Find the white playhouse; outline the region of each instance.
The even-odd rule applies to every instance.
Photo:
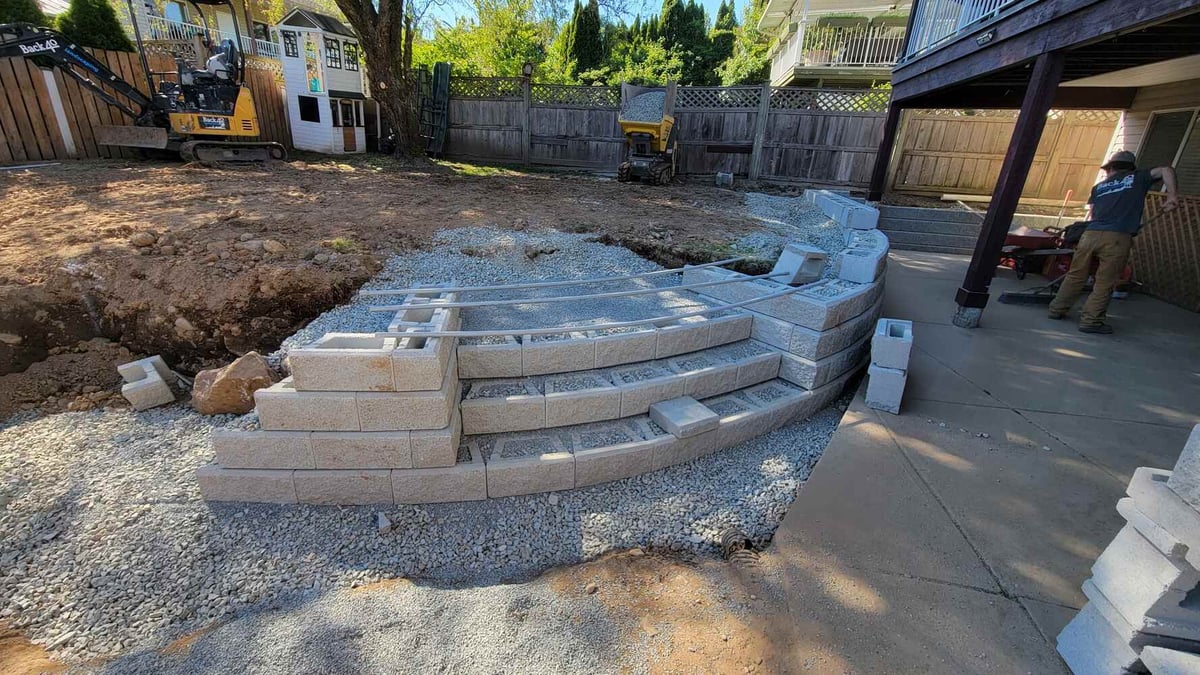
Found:
[[[336,19],[307,9],[297,8],[287,13],[276,27],[281,45],[281,56],[293,144],[298,149],[334,154],[363,153],[366,145],[364,80],[360,45],[351,30]]]

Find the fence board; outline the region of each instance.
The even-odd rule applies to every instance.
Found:
[[[3,59],[0,65],[0,79],[6,83],[0,88],[3,92],[0,103],[0,119],[4,119],[4,126],[6,130],[6,137],[11,153],[17,162],[43,159],[36,147],[36,143],[30,134],[30,123],[21,98],[18,85],[14,73],[12,59]]]

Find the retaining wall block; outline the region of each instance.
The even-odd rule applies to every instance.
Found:
[[[871,334],[882,307],[882,296],[866,311],[832,328],[820,332],[798,326],[793,327],[786,350],[798,356],[814,361],[828,357],[850,346],[863,337]]]
[[[614,376],[612,380],[617,386],[621,393],[621,404],[620,417],[628,417],[648,413],[651,404],[660,401],[683,396],[684,388],[684,378],[672,373],[664,371],[664,375],[650,379],[627,383]]]
[[[471,383],[471,388],[460,407],[464,434],[470,435],[542,429],[546,424],[546,398],[527,379],[475,381]],[[519,390],[524,393],[491,395],[497,391],[506,390],[510,388]]]
[[[694,357],[678,357],[668,360],[668,366],[684,378],[684,395],[699,399],[725,393],[736,387],[739,364],[699,355]],[[705,365],[696,365],[694,361],[702,361]]]
[[[754,355],[739,362],[735,384],[737,388],[743,388],[775,378],[779,372],[781,358],[779,352],[772,352]]]
[[[386,469],[326,470],[296,470],[293,475],[297,498],[300,503],[319,505],[361,505],[394,503],[391,479],[391,471]]]
[[[710,325],[708,347],[713,347],[740,341],[749,338],[751,334],[754,318],[749,312],[737,311],[717,316],[710,316],[708,320]]]
[[[1168,487],[1194,508],[1200,509],[1200,424],[1193,428],[1170,477],[1167,483]]]
[[[798,243],[788,243],[783,248],[780,255],[771,272],[773,274],[787,274],[782,277],[771,277],[774,282],[790,285],[800,285],[815,282],[822,277],[828,256],[824,250],[811,245]]]
[[[565,382],[570,376],[560,378],[547,378],[545,385],[545,427],[558,427],[620,418],[621,393],[619,389],[608,382],[589,375],[589,387],[577,389],[570,388]]]
[[[462,434],[461,412],[456,408],[452,413],[451,423],[448,427],[437,430],[417,430],[410,432],[410,439],[413,468],[436,468],[451,467],[455,465]]]
[[[271,431],[291,431],[314,430],[337,431],[359,431],[360,427],[355,392],[301,392],[294,389],[291,377],[254,392],[256,406],[262,428]]]
[[[652,459],[654,470],[685,463],[709,454],[724,446],[720,444],[720,440],[717,430],[712,430],[684,439],[680,439],[668,434],[658,439],[670,439],[670,442],[659,442],[654,446]]]
[[[840,251],[835,262],[838,278],[847,281],[858,283],[870,283],[882,277],[886,264],[887,256],[886,252],[851,249]]]
[[[1133,478],[1127,488],[1127,493],[1139,511],[1152,521],[1167,531],[1187,547],[1186,562],[1194,568],[1200,569],[1200,513],[1169,488],[1168,483],[1172,472],[1140,466],[1135,470]]]
[[[543,335],[527,335],[522,337],[522,374],[527,376],[595,369],[595,342],[580,332],[570,332],[568,339],[549,340]]]
[[[502,344],[464,344],[460,342],[457,347],[459,377],[467,379],[502,378],[520,377],[522,373],[522,350],[521,345],[514,336],[502,336]]]
[[[305,468],[330,469],[376,469],[411,468],[413,464],[409,431],[380,431],[376,432],[312,432],[311,443],[315,466]]]
[[[659,326],[657,330],[657,338],[655,358],[663,358],[704,349],[709,346],[710,330],[710,322],[702,316],[693,316],[680,319],[670,324]]]
[[[1074,673],[1101,675],[1120,675],[1128,671],[1134,671],[1139,664],[1139,657],[1132,647],[1122,639],[1094,606],[1088,602],[1057,637],[1057,650],[1067,664]]]
[[[399,346],[391,355],[395,384],[394,391],[428,391],[440,389],[446,376],[447,366],[455,350],[455,338],[443,337],[407,339],[400,340]]]
[[[691,397],[682,397],[654,403],[650,406],[649,415],[652,420],[664,429],[678,438],[683,439],[714,430],[719,426],[720,419],[718,415]]]
[[[459,390],[456,359],[452,356],[446,365],[440,389],[431,391],[379,392],[359,392],[355,394],[361,431],[389,431],[445,428],[449,425],[452,411],[457,402],[456,395]]]
[[[160,356],[156,355],[117,366],[118,372],[125,381],[121,390],[122,394],[135,410],[141,411],[174,402],[175,398],[168,383],[175,377]]]
[[[816,361],[800,357],[790,353],[782,353],[779,374],[780,378],[806,389],[814,389],[856,368],[867,354],[870,344],[867,336],[863,336],[856,343],[837,353]]]
[[[877,323],[872,339],[871,348],[872,363],[880,367],[903,370],[907,370],[913,343],[913,327],[911,321],[885,318],[880,318]]]
[[[197,480],[201,496],[208,501],[258,502],[273,503],[297,503],[297,495],[293,479],[293,469],[228,469],[215,464],[210,464],[196,469]]]
[[[583,487],[632,477],[654,470],[654,454],[657,448],[667,445],[675,441],[674,437],[668,435],[646,440],[639,440],[611,446],[574,451],[575,463],[575,487]]]
[[[328,333],[316,341],[288,353],[288,359],[294,386],[297,391],[395,391],[391,354],[399,341],[395,338],[379,338],[366,334],[344,333]]]
[[[486,468],[482,456],[474,449],[464,444],[458,452],[458,461],[453,466],[438,468],[418,468],[406,470],[392,470],[391,477],[394,502],[398,504],[417,504],[483,500],[487,498]]]
[[[1188,595],[1200,582],[1200,573],[1181,559],[1173,559],[1165,555],[1139,534],[1132,525],[1126,525],[1116,536],[1092,567],[1093,576],[1090,582],[1131,625],[1143,628],[1146,632],[1159,633],[1192,640],[1200,640],[1200,620],[1194,607],[1180,607]]]
[[[872,363],[868,370],[868,386],[866,394],[866,402],[869,407],[898,415],[907,378],[907,371],[879,366]]]
[[[651,328],[645,328],[626,332],[589,331],[586,335],[590,335],[595,345],[595,368],[602,368],[655,359],[657,344],[657,331]]]
[[[218,464],[225,468],[264,469],[307,469],[316,468],[310,440],[311,431],[244,431],[228,429],[216,429],[212,435],[212,447]]]
[[[529,434],[497,439],[490,455],[485,457],[488,497],[492,498],[571,489],[575,483],[574,456],[560,438],[552,434]]]

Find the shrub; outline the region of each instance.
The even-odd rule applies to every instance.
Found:
[[[35,0],[0,0],[0,24],[11,23],[29,23],[38,26],[48,26],[50,22]]]
[[[134,47],[127,36],[109,0],[70,0],[67,11],[58,18],[58,29],[67,37],[78,45],[100,49],[127,51],[134,51]]]

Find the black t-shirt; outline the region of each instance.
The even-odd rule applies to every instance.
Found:
[[[1087,230],[1126,232],[1134,235],[1140,229],[1146,195],[1149,191],[1154,181],[1149,170],[1142,169],[1116,174],[1093,187],[1088,202],[1092,207],[1092,219],[1089,223]]]

